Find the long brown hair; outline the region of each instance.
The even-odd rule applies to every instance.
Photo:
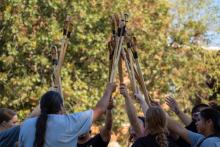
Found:
[[[168,140],[166,135],[167,129],[167,121],[165,112],[159,107],[154,107],[156,106],[152,107],[151,107],[147,110],[146,115],[145,122],[146,120],[146,126],[149,131],[149,134],[154,135],[156,135],[156,141],[160,147],[168,147]]]
[[[9,122],[16,114],[17,113],[12,110],[7,108],[0,108],[0,124],[5,121],[5,122]]]

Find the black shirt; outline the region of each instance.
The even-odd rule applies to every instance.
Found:
[[[20,130],[20,126],[17,126],[3,131],[1,132],[0,133],[0,147],[14,147],[14,145],[18,140]]]
[[[77,144],[77,147],[107,147],[109,142],[110,141],[107,142],[103,141],[100,134],[97,134],[97,135],[90,139],[90,140],[83,144]]]
[[[191,125],[186,126],[185,128],[193,132],[198,133],[198,132],[196,128],[196,123],[197,122],[193,121],[189,124]]]
[[[190,147],[192,146],[183,139],[184,138],[179,137],[178,141],[177,139],[177,145],[178,143],[179,147]],[[185,127],[186,129],[191,131],[197,133],[196,125],[194,121],[192,121],[191,124]]]
[[[133,147],[160,147],[156,140],[156,135],[150,135],[143,137],[136,140],[132,146]],[[169,137],[168,136],[169,147],[178,147],[174,141]]]

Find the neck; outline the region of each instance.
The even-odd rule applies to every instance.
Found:
[[[204,132],[204,136],[207,137],[211,135],[214,135],[216,133],[211,129],[206,129],[208,130]]]

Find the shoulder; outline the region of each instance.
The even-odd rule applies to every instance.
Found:
[[[29,118],[24,121],[21,126],[21,130],[23,127],[31,126],[35,125],[37,120],[37,117],[33,117],[35,118]]]
[[[65,115],[72,120],[77,122],[92,121],[93,115],[93,110],[91,109],[86,111],[74,113],[69,114]]]
[[[20,130],[20,126],[17,126],[10,128],[4,131],[0,132],[0,140],[6,137],[17,136],[19,135]]]
[[[195,133],[191,131],[188,131],[188,138],[190,139],[192,147],[193,146],[197,144],[199,144],[197,143],[201,141],[201,140],[205,138],[204,136],[198,133]]]
[[[206,139],[205,139],[201,145],[201,147],[208,147],[206,146],[211,147],[216,147],[220,146],[220,138],[218,137],[211,137]]]
[[[36,121],[38,117],[33,117],[35,118],[29,118],[24,121],[22,125],[25,124],[29,124],[36,123]]]
[[[3,147],[8,146],[14,146],[15,142],[17,141],[19,136],[20,126],[17,126],[6,130],[2,132],[0,132],[0,145],[1,147],[5,146]]]
[[[66,116],[77,117],[75,118],[79,117],[83,117],[83,116],[87,117],[92,115],[93,114],[93,110],[91,109],[89,110],[84,111],[80,112],[72,113],[66,115]]]

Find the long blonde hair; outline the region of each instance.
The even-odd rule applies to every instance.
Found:
[[[146,126],[149,131],[149,134],[154,135],[156,135],[156,141],[160,147],[168,147],[168,140],[166,135],[167,131],[167,121],[165,112],[159,107],[152,106],[154,107],[151,107],[147,110],[146,115],[145,122],[146,120]]]

